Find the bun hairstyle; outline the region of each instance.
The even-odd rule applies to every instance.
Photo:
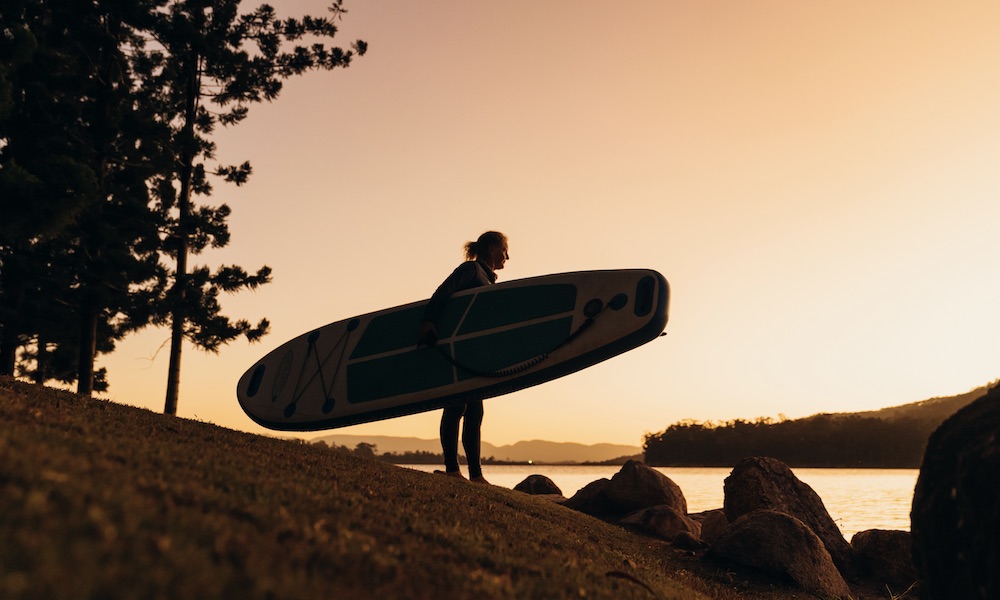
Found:
[[[476,241],[467,242],[464,247],[465,256],[467,260],[474,260],[480,257],[486,256],[491,248],[501,246],[507,242],[507,237],[502,233],[495,231],[488,231],[480,235]]]

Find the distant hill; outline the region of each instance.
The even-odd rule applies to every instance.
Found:
[[[664,431],[646,436],[644,457],[647,464],[662,466],[732,466],[746,456],[771,456],[793,467],[830,467],[919,468],[928,437],[950,416],[986,393],[989,385],[959,395],[936,398],[874,411],[849,413],[819,414],[800,419],[777,421],[765,418],[750,421],[738,419],[723,423],[701,423],[685,421],[673,424]]]
[[[591,445],[534,440],[521,441],[511,445],[496,446],[487,442],[482,442],[482,456],[504,461],[546,463],[601,462],[625,456],[634,456],[642,453],[642,448],[638,446],[611,444],[605,443]],[[413,452],[421,452],[441,453],[441,448],[439,439],[425,439],[413,437],[346,435],[333,434],[311,439],[354,449],[360,443],[375,444],[379,454]]]
[[[873,417],[888,420],[910,419],[931,420],[942,422],[960,409],[987,393],[988,389],[994,386],[995,382],[958,395],[943,397],[938,397],[912,403],[871,411],[859,412],[850,414],[862,417]]]

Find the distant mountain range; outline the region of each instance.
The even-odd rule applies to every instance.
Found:
[[[604,443],[591,445],[533,440],[517,442],[511,445],[496,446],[487,442],[482,442],[482,456],[504,461],[546,463],[575,463],[608,461],[625,456],[642,455],[643,449],[639,446],[610,444]],[[856,416],[869,418],[873,417],[887,420],[908,419],[941,422],[960,409],[983,395],[994,383],[965,393],[953,396],[933,398],[913,403],[876,410],[851,413],[833,413],[839,417]],[[311,439],[354,449],[360,443],[375,444],[377,454],[415,452],[427,452],[439,454],[441,449],[439,440],[408,437],[345,435],[334,434]],[[815,418],[821,415],[815,415],[802,420]]]
[[[641,446],[621,445],[604,443],[591,445],[534,440],[521,441],[511,445],[496,446],[487,442],[482,443],[482,456],[504,461],[546,463],[583,462],[598,462],[610,460],[624,456],[634,456],[642,453]],[[375,444],[377,454],[413,452],[441,453],[440,441],[436,439],[425,439],[413,437],[372,436],[356,435],[341,435],[333,434],[312,439],[354,449],[360,443]]]

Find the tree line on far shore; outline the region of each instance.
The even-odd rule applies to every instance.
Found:
[[[334,452],[369,459],[373,459],[396,464],[443,464],[443,454],[426,451],[414,451],[379,453],[377,444],[362,442],[358,443],[353,449],[345,445],[338,445],[320,440],[312,443],[316,446],[327,447]],[[504,461],[498,461],[491,456],[481,460],[485,464],[520,464]],[[466,464],[465,456],[460,454],[459,458],[460,464]]]
[[[647,434],[644,441],[645,463],[656,466],[685,466],[728,467],[749,456],[766,456],[775,458],[793,467],[844,468],[919,468],[929,435],[941,424],[941,419],[932,417],[889,419],[852,415],[835,415],[826,414],[802,419],[777,421],[763,417],[752,421],[739,419],[721,423],[686,421],[676,423],[659,433]]]
[[[402,465],[441,465],[445,462],[443,454],[420,450],[412,451],[379,453],[377,445],[365,442],[360,442],[352,449],[347,446],[332,444],[320,440],[313,443],[313,445],[326,446],[335,452]],[[624,456],[618,458],[597,462],[563,463],[557,464],[598,465],[622,465],[629,460],[640,458],[636,456]],[[488,465],[520,465],[527,464],[522,461],[513,461],[500,459],[491,456],[482,458],[482,463]],[[459,453],[459,464],[467,464],[465,456]],[[530,463],[534,464],[549,464],[547,463]]]
[[[623,457],[607,461],[575,464],[588,465],[619,465],[630,459],[641,459],[650,466],[677,467],[731,467],[744,458],[751,456],[766,456],[778,459],[792,467],[811,468],[919,468],[929,436],[943,420],[935,415],[891,419],[854,415],[833,415],[825,414],[802,419],[777,421],[766,417],[750,420],[739,419],[720,423],[684,421],[673,424],[664,431],[645,435],[643,456]],[[443,464],[443,454],[424,451],[378,453],[377,445],[361,442],[353,449],[346,446],[329,445],[332,451],[399,464]],[[487,457],[482,460],[484,464],[524,464]],[[315,444],[328,445],[320,440]]]
[[[931,417],[921,418],[885,419],[852,415],[819,415],[804,419],[779,421],[764,417],[751,421],[738,419],[721,423],[686,421],[673,424],[664,431],[645,436],[642,457],[625,457],[597,463],[578,463],[592,465],[620,465],[630,458],[640,458],[650,466],[707,467],[731,467],[744,458],[751,456],[766,456],[778,459],[792,467],[810,468],[919,468],[927,440],[932,432],[940,425],[941,419]],[[443,464],[443,454],[424,451],[379,453],[375,444],[359,443],[354,449],[333,444],[332,451],[399,464]],[[524,464],[487,457],[481,461],[485,464]]]

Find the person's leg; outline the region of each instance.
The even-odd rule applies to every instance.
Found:
[[[440,426],[440,436],[446,472],[447,474],[460,473],[458,458],[458,449],[460,421],[466,409],[464,403],[445,407],[442,416]]]
[[[483,401],[467,402],[464,417],[464,422],[462,432],[462,442],[467,457],[470,479],[482,478],[481,461],[481,427],[484,414]]]

